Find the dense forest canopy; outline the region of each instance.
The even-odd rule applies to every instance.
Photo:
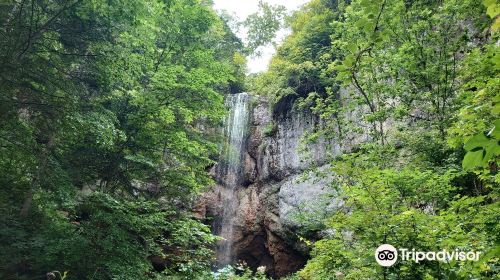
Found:
[[[69,271],[68,279],[148,279],[165,275],[190,275],[205,271],[211,260],[211,252],[208,247],[214,239],[207,226],[190,218],[186,210],[192,197],[212,181],[205,169],[212,164],[217,152],[214,136],[205,127],[218,125],[224,115],[223,94],[241,90],[245,70],[240,58],[241,43],[208,3],[195,0],[155,1],[77,1],[3,1],[1,6],[0,75],[1,93],[0,144],[1,216],[0,239],[0,265],[3,279],[32,279],[53,270]],[[168,256],[168,267],[161,267],[162,273],[155,272],[148,257],[155,254]]]
[[[289,279],[496,279],[500,273],[500,215],[498,162],[500,154],[500,54],[499,50],[500,4],[492,0],[313,0],[285,19],[292,32],[278,48],[267,72],[245,78],[245,55],[272,40],[285,14],[282,7],[260,4],[265,16],[248,18],[251,43],[245,44],[231,31],[228,16],[215,13],[209,0],[5,0],[0,2],[0,219],[0,279],[50,279],[52,271],[66,279],[265,279],[264,273],[230,268],[213,273],[215,237],[208,226],[192,216],[193,202],[213,181],[208,169],[218,160],[220,137],[217,129],[226,115],[223,96],[247,90],[270,100],[275,114],[295,108],[310,110],[323,121],[303,140],[333,139],[349,148],[347,153],[329,158],[330,172],[336,176],[331,185],[344,201],[343,207],[323,221],[321,231],[329,233],[319,240],[310,233],[319,229],[303,228],[296,233],[312,250],[306,266]],[[479,262],[401,262],[387,269],[373,261],[373,249],[382,243],[432,250],[441,248],[483,251]],[[362,134],[364,141],[353,141]]]

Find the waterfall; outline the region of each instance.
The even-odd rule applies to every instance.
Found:
[[[218,235],[225,239],[220,241],[217,247],[217,262],[219,266],[227,265],[233,262],[232,250],[234,221],[238,204],[235,190],[241,182],[242,176],[242,162],[244,151],[244,144],[247,130],[249,114],[249,96],[246,92],[227,96],[226,105],[230,108],[230,112],[224,123],[224,145],[222,150],[222,154],[217,167],[216,176],[219,182],[224,186],[224,190],[221,194],[222,208],[222,215],[220,218],[220,231]]]

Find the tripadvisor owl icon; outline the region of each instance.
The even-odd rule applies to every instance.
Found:
[[[397,261],[398,253],[396,248],[389,244],[383,244],[378,247],[375,252],[375,258],[378,264],[385,267],[389,267],[393,265]]]

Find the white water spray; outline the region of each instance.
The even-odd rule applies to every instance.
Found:
[[[246,93],[239,93],[239,94],[227,96],[226,104],[230,109],[230,113],[227,117],[224,124],[224,133],[225,141],[223,149],[222,156],[217,169],[217,177],[222,183],[225,189],[222,193],[222,215],[220,225],[221,227],[219,235],[225,239],[218,243],[217,254],[217,262],[219,266],[227,265],[234,261],[232,251],[234,222],[238,201],[235,194],[235,190],[241,182],[242,176],[242,162],[249,115],[249,100],[250,96]]]

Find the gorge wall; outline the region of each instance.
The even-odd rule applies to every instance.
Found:
[[[308,254],[308,247],[299,240],[299,234],[308,228],[313,234],[322,234],[318,227],[322,218],[331,211],[335,210],[341,203],[330,186],[332,181],[331,175],[321,176],[309,170],[315,166],[319,172],[328,170],[326,163],[329,155],[338,155],[342,149],[338,143],[320,140],[312,144],[307,144],[307,153],[300,152],[304,147],[303,137],[306,133],[313,130],[320,120],[309,111],[293,109],[293,100],[286,104],[277,104],[274,111],[264,97],[253,97],[249,118],[248,129],[242,151],[241,184],[231,193],[221,182],[204,194],[197,208],[199,216],[211,223],[215,234],[220,233],[223,214],[228,204],[225,200],[229,197],[236,199],[234,215],[232,223],[231,254],[235,261],[241,261],[253,268],[264,266],[269,275],[278,277],[287,275],[298,270],[305,264]]]

